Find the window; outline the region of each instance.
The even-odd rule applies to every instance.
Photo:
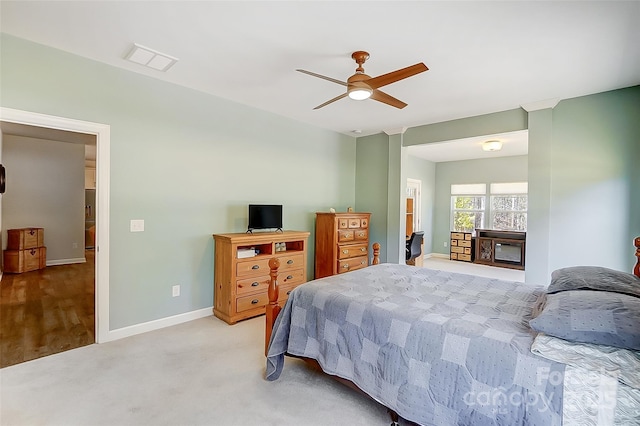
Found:
[[[462,184],[460,185],[451,185],[451,207],[452,211],[451,218],[452,219],[451,230],[458,232],[475,232],[475,229],[482,229],[484,225],[485,208],[486,188],[486,184]]]
[[[492,229],[500,230],[519,231],[526,231],[527,227],[527,222],[528,186],[526,182],[518,182],[514,183],[501,183],[491,184],[491,217]]]

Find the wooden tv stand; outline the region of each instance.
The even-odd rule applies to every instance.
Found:
[[[525,270],[526,232],[476,229],[475,248],[475,263],[507,268]]]
[[[231,325],[241,320],[264,314],[268,299],[267,291],[270,280],[269,259],[278,258],[281,265],[279,270],[278,281],[281,288],[280,299],[284,302],[295,287],[307,281],[307,246],[310,233],[305,231],[284,231],[280,232],[266,232],[214,234],[214,315]],[[241,257],[241,251],[252,249],[257,249],[259,253],[251,257]]]

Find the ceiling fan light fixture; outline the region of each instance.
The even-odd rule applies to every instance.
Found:
[[[367,99],[371,96],[373,91],[371,89],[361,88],[355,88],[350,90],[349,90],[348,94],[349,98],[356,100],[363,100]]]
[[[489,140],[482,143],[482,149],[485,151],[497,151],[501,150],[502,146],[502,142],[498,140]]]

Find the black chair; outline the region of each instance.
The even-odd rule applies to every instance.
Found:
[[[416,231],[418,232],[413,232],[406,244],[406,259],[407,263],[414,264],[416,258],[421,255],[421,248],[423,240],[424,235],[424,231]]]

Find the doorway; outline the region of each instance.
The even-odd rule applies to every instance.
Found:
[[[95,323],[94,328],[95,342],[100,343],[110,340],[109,335],[109,189],[110,163],[110,127],[104,124],[88,122],[7,108],[0,108],[0,124],[3,128],[8,125],[21,125],[38,129],[43,131],[79,133],[94,136],[96,148],[96,199],[95,250],[95,266],[93,274],[94,280],[94,313]],[[0,226],[2,220],[0,215]]]
[[[409,250],[409,246],[410,238],[414,232],[422,231],[421,204],[421,188],[422,182],[416,179],[408,178],[407,180],[406,193],[406,211],[405,232],[407,244],[407,250]],[[424,239],[421,246],[421,255],[414,259],[411,264],[417,266],[423,266],[424,246]]]

